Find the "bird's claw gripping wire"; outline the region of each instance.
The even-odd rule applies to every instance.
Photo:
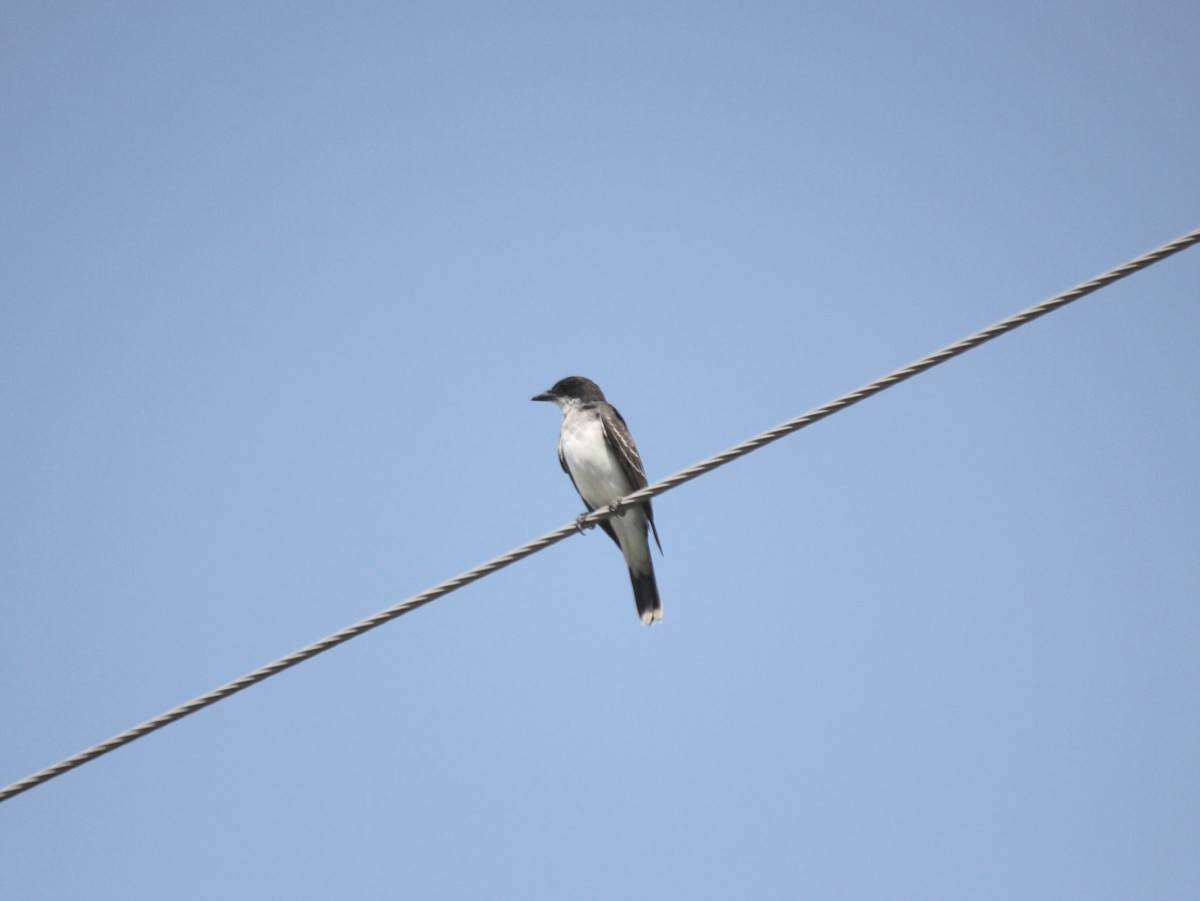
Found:
[[[595,511],[588,511],[577,515],[575,522],[576,529],[580,532],[592,529],[598,524],[594,521],[587,521],[585,518]],[[625,515],[625,508],[619,507],[619,503],[612,503],[607,509],[607,511],[618,517]]]

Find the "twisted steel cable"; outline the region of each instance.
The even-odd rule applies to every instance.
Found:
[[[646,499],[655,497],[923,372],[1200,242],[1200,227],[1156,249],[984,329],[694,465],[631,494],[604,509],[593,511],[536,539],[424,591],[115,736],[1,789],[0,803],[176,721],[529,556]]]
[[[1064,292],[1026,309],[818,407],[731,448],[625,497],[602,511],[596,511],[580,519],[585,523],[599,522],[615,512],[646,499],[654,497],[844,409],[1098,290],[1200,242],[1200,229],[1196,229],[1160,247]]]

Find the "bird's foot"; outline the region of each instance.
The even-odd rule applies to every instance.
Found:
[[[582,513],[575,519],[575,524],[578,531],[581,532],[594,528],[595,524],[594,522],[584,521],[588,513]]]

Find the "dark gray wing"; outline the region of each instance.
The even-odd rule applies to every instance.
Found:
[[[608,404],[602,404],[600,409],[605,438],[634,490],[646,487],[648,483],[643,464],[631,434],[622,416],[616,408]],[[653,519],[651,501],[646,501],[642,505],[661,554],[661,545]]]

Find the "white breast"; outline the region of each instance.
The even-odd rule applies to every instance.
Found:
[[[610,453],[599,416],[594,411],[575,411],[564,417],[560,434],[560,449],[575,484],[586,502],[593,507],[603,506],[630,492],[631,487],[619,463]]]

